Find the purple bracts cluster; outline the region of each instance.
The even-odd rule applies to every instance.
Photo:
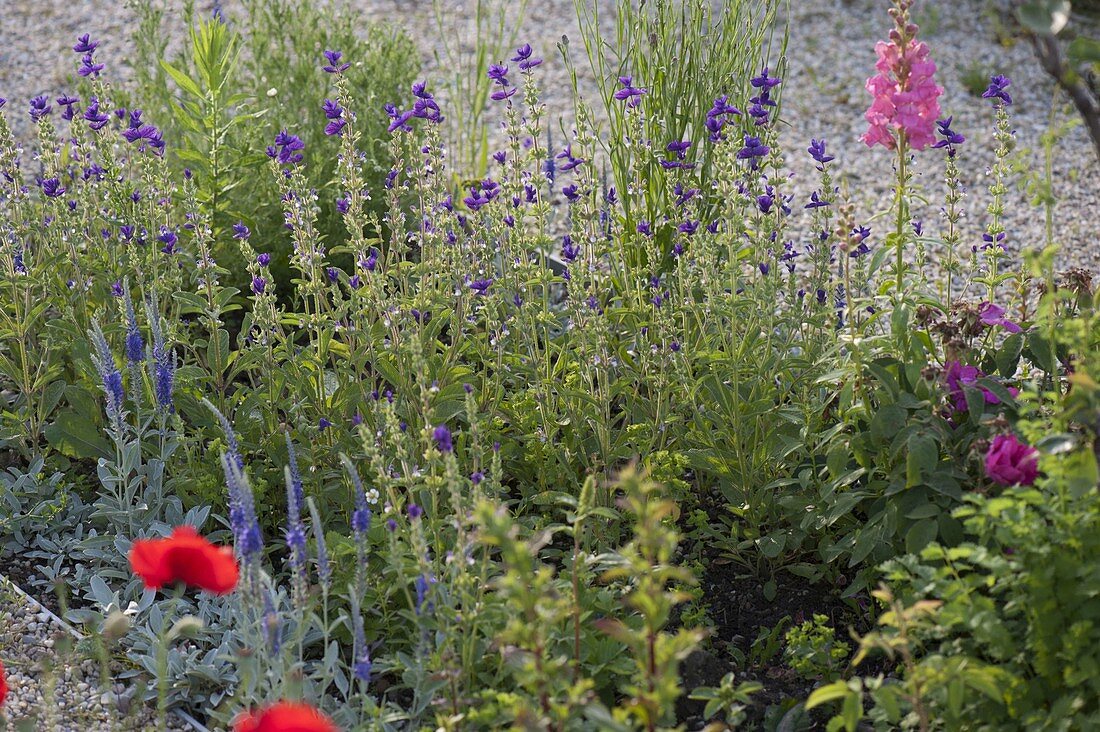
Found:
[[[932,145],[933,148],[941,149],[946,148],[949,156],[953,157],[956,153],[956,146],[961,145],[967,138],[951,129],[953,117],[948,117],[937,121],[937,132],[943,138]]]
[[[708,132],[708,140],[715,143],[725,139],[724,128],[733,121],[733,117],[741,115],[741,111],[728,103],[728,95],[722,95],[714,99],[711,110],[708,110],[704,125]]]
[[[323,110],[327,119],[330,120],[324,129],[324,133],[329,136],[341,136],[347,121],[344,117],[344,110],[335,100],[325,99],[322,105]]]
[[[648,94],[648,89],[637,87],[633,85],[633,76],[620,76],[618,81],[622,88],[616,91],[613,96],[617,101],[625,101],[627,107],[632,109],[640,106],[642,96]]]
[[[533,57],[533,51],[531,45],[526,43],[515,50],[515,56],[509,60],[518,64],[518,68],[522,71],[528,71],[542,64],[544,59]]]
[[[433,432],[433,439],[438,449],[444,453],[449,453],[453,452],[453,444],[452,435],[449,429],[446,425],[438,425]],[[410,506],[410,518],[412,515],[412,506]]]
[[[64,194],[67,190],[60,182],[58,178],[48,178],[40,181],[40,186],[44,195],[49,198],[56,198]]]
[[[88,122],[90,128],[97,131],[102,129],[109,122],[109,115],[101,111],[98,99],[93,97],[83,115],[83,119]]]
[[[305,147],[304,143],[298,136],[290,134],[284,129],[277,134],[273,145],[267,148],[266,153],[270,158],[275,159],[282,165],[288,165],[300,163],[305,158],[301,152]]]
[[[508,67],[498,64],[491,64],[487,73],[488,77],[493,81],[494,85],[500,87],[491,93],[491,99],[495,101],[503,101],[508,99],[517,93],[517,89],[511,85],[507,78],[508,71]]]
[[[407,123],[414,118],[424,119],[430,122],[440,123],[443,119],[440,108],[431,93],[426,90],[426,83],[421,81],[413,84],[412,91],[415,100],[412,110],[402,111],[392,104],[385,105],[385,110],[392,120],[387,130],[392,133],[399,130],[404,131],[411,131],[411,126]]]
[[[326,50],[322,53],[328,63],[322,66],[322,70],[331,74],[338,74],[343,72],[350,68],[350,63],[342,61],[342,51]]]
[[[824,165],[834,160],[834,157],[826,154],[826,142],[824,139],[818,140],[812,138],[808,151],[812,158],[820,165],[819,169],[823,169]]]
[[[141,118],[143,113],[141,109],[135,109],[130,111],[127,129],[123,131],[123,137],[131,144],[139,142],[139,152],[151,147],[156,155],[163,155],[165,146],[161,133],[155,126],[143,122]]]
[[[45,95],[40,95],[31,99],[29,106],[29,113],[32,120],[37,122],[48,116],[52,109],[48,99]]]
[[[995,75],[991,77],[989,87],[981,94],[982,98],[994,100],[996,107],[1012,105],[1012,98],[1006,90],[1011,84],[1011,79],[1002,75]]]

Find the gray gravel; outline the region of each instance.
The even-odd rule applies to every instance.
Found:
[[[863,220],[883,211],[890,195],[892,154],[880,148],[869,150],[857,139],[866,126],[861,115],[870,101],[862,85],[873,69],[873,41],[885,36],[889,26],[884,0],[795,0],[789,66],[786,76],[785,141],[797,202],[806,199],[817,185],[816,174],[804,151],[810,137],[827,138]],[[925,0],[917,15],[939,68],[938,79],[945,88],[942,109],[956,118],[955,128],[969,138],[960,153],[964,179],[972,193],[966,198],[965,247],[979,242],[985,226],[987,172],[993,160],[992,113],[989,103],[970,95],[961,82],[964,71],[976,68],[1012,77],[1013,117],[1023,168],[1041,170],[1040,136],[1048,126],[1053,88],[1025,44],[1009,46],[997,42],[992,22],[983,13],[987,0]],[[61,94],[78,61],[69,48],[77,34],[87,31],[104,41],[98,56],[109,64],[108,72],[122,84],[127,77],[126,60],[134,11],[115,0],[11,0],[0,18],[0,94],[11,99],[9,114],[22,132],[27,130],[26,99],[37,93]],[[1063,246],[1062,264],[1100,271],[1100,169],[1084,129],[1077,125],[1059,142],[1054,163],[1055,191],[1059,198],[1055,219],[1055,240]],[[530,41],[547,61],[539,72],[550,117],[570,111],[567,77],[553,44],[567,34],[581,53],[572,0],[543,0],[529,3],[526,18],[516,32],[520,42]],[[397,23],[420,40],[428,78],[441,73],[436,58],[438,28],[431,0],[347,0],[366,18]],[[1014,189],[1006,219],[1011,254],[1046,241],[1042,212],[1026,205],[1027,193]],[[913,212],[935,234],[943,192],[941,152],[919,152],[913,172],[930,205]],[[448,36],[472,44],[474,0],[443,0]],[[1073,120],[1075,111],[1059,108],[1057,121]],[[885,233],[885,222],[871,225],[875,236]],[[231,0],[223,4],[230,19],[237,5]],[[210,0],[198,4],[208,10]]]
[[[42,608],[31,603],[0,578],[0,657],[5,665],[9,694],[2,711],[11,724],[33,719],[34,729],[55,732],[135,732],[157,728],[154,710],[133,702],[134,688],[115,682],[106,689],[100,684],[100,665],[87,657],[83,644],[72,646],[73,638]],[[172,730],[189,729],[170,717],[168,727]],[[58,650],[68,648],[64,654]]]

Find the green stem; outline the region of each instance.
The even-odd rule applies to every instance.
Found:
[[[903,255],[905,239],[905,228],[908,208],[906,196],[907,192],[907,161],[908,149],[906,133],[902,130],[899,134],[898,147],[898,184],[896,190],[896,199],[897,215],[895,236],[896,259],[895,282],[895,301],[900,304],[902,297],[904,270],[904,264]]]

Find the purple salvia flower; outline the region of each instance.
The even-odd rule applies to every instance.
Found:
[[[518,63],[518,66],[521,71],[527,71],[543,63],[543,59],[539,58],[533,58],[533,51],[531,45],[526,43],[515,50],[515,56],[510,59],[510,61]]]
[[[109,122],[109,115],[100,111],[98,98],[93,97],[88,107],[83,114],[83,118],[89,122],[90,128],[97,131],[103,128]]]
[[[453,441],[451,432],[446,425],[439,425],[434,429],[432,437],[438,449],[444,453],[449,453],[453,452]],[[410,516],[411,514],[411,505],[410,507]]]
[[[564,235],[562,241],[562,256],[563,260],[569,263],[574,262],[579,255],[581,250],[579,244],[574,244],[574,243],[569,235]]]
[[[62,186],[58,178],[48,178],[40,181],[40,186],[44,195],[50,198],[56,198],[66,193],[67,189]]]
[[[76,104],[80,101],[78,97],[72,96],[64,95],[57,98],[56,101],[58,105],[64,107],[64,110],[61,114],[62,119],[66,121],[71,121],[75,115],[74,106]]]
[[[82,77],[98,77],[100,73],[105,66],[101,63],[94,62],[92,53],[87,53],[82,58],[80,67],[78,69],[78,74]]]
[[[276,136],[273,147],[268,148],[268,156],[277,159],[280,164],[287,165],[301,162],[304,156],[300,151],[304,149],[304,143],[298,136],[289,134],[287,130],[283,129]]]
[[[321,68],[327,73],[334,74],[341,73],[350,68],[350,63],[342,62],[342,51],[325,50],[323,54],[328,63]]]
[[[1010,79],[1002,75],[995,75],[991,77],[989,87],[981,94],[982,98],[995,100],[996,107],[1012,105],[1012,98],[1006,90],[1011,83]]]
[[[950,128],[954,118],[950,116],[941,120],[937,120],[937,133],[944,138],[931,146],[938,149],[946,148],[949,156],[953,157],[956,153],[955,146],[960,145],[965,142],[966,138]]]
[[[40,95],[31,99],[29,107],[29,112],[33,121],[39,121],[48,115],[53,108],[49,103],[48,98],[44,95]]]
[[[90,38],[90,34],[86,33],[81,36],[79,36],[76,44],[72,47],[73,51],[79,54],[86,54],[93,53],[97,48],[99,44],[99,40],[93,40]]]
[[[470,289],[474,291],[477,295],[482,296],[486,295],[495,281],[491,278],[487,278],[485,279],[478,279],[471,282],[469,284]]]
[[[819,140],[812,138],[808,151],[812,158],[822,166],[834,160],[835,157],[827,155],[826,150],[826,141],[823,139]]]
[[[623,87],[615,92],[613,98],[619,101],[626,101],[627,108],[637,108],[641,103],[642,96],[649,93],[647,89],[633,86],[633,76],[622,76],[618,78],[619,84]]]

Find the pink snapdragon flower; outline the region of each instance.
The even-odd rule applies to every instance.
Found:
[[[904,133],[909,146],[915,150],[922,150],[935,143],[935,123],[942,112],[938,100],[944,91],[934,80],[936,67],[927,44],[915,40],[916,26],[906,23],[901,30],[892,30],[890,42],[879,41],[875,48],[878,59],[876,67],[879,73],[866,81],[866,88],[874,98],[871,106],[864,115],[870,126],[861,139],[871,148],[878,143],[891,150],[897,148],[898,133]]]

